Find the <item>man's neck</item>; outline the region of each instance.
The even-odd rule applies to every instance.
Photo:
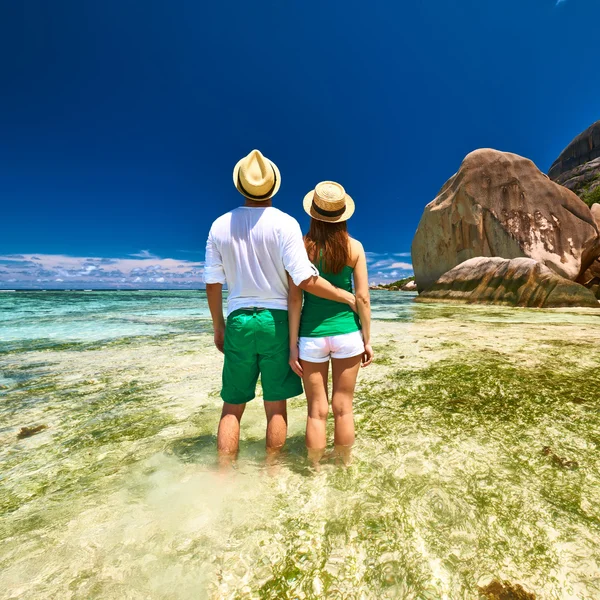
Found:
[[[272,205],[272,199],[270,199],[263,201],[255,201],[248,199],[246,199],[244,206],[247,207],[254,207],[258,208],[271,207]]]

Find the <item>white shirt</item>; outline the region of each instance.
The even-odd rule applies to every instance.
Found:
[[[204,273],[204,283],[227,283],[228,289],[227,314],[242,308],[256,307],[288,310],[288,282],[286,270],[296,285],[313,276],[318,276],[318,271],[308,258],[299,224],[293,217],[273,207],[240,207],[221,216],[213,223],[207,240]]]

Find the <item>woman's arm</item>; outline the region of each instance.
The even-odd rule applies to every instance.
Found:
[[[366,257],[364,250],[361,243],[353,239],[354,251],[358,255],[354,270],[354,282],[357,305],[357,311],[360,318],[365,348],[365,352],[363,356],[362,365],[364,367],[368,366],[373,361],[373,353],[370,336],[371,320],[370,298]]]
[[[298,338],[303,298],[303,294],[302,289],[295,285],[291,278],[288,274],[289,288],[288,301],[289,337],[289,346],[290,348],[289,363],[294,372],[301,377],[303,373],[302,368],[299,362],[298,345]]]

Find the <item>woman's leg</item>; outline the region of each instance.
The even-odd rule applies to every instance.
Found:
[[[352,405],[357,376],[360,367],[362,355],[341,359],[332,359],[333,392],[332,397],[332,408],[334,416],[335,429],[334,440],[336,454],[341,457],[346,465],[350,459],[350,451],[355,439],[353,412]]]
[[[310,462],[314,464],[319,462],[325,452],[326,444],[326,422],[328,414],[328,377],[329,361],[321,363],[314,363],[300,360],[303,370],[303,381],[308,404],[308,410],[306,432],[306,444]]]

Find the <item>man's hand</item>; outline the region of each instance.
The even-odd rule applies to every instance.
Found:
[[[214,333],[214,341],[215,345],[220,352],[224,354],[224,345],[225,327],[221,328],[215,328]]]
[[[303,377],[303,370],[301,365],[299,361],[299,351],[297,346],[295,346],[290,348],[289,364],[292,369],[298,376]]]
[[[357,302],[356,298],[354,294],[350,294],[351,296],[352,297],[348,299],[348,306],[352,309],[354,313],[358,313]]]
[[[370,365],[372,363],[374,354],[372,349],[371,344],[365,344],[364,347],[364,352],[362,356],[362,367],[366,367]]]

